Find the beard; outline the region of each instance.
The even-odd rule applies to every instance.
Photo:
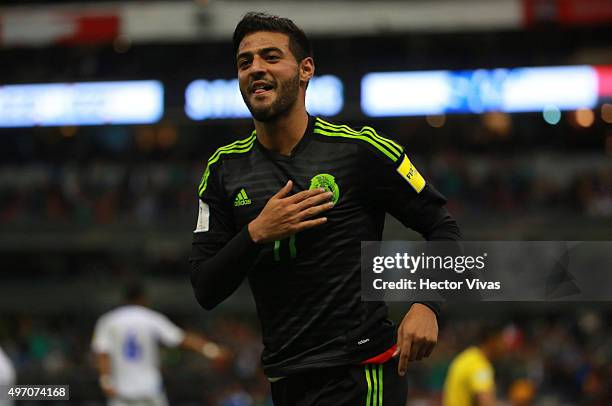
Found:
[[[300,81],[298,72],[294,77],[283,82],[277,83],[274,90],[277,92],[276,98],[271,104],[260,106],[255,106],[249,102],[251,94],[248,90],[241,89],[242,98],[254,119],[261,122],[270,122],[275,120],[280,116],[284,114],[292,108],[298,98]]]

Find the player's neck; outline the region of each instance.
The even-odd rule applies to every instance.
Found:
[[[258,140],[266,149],[277,152],[282,155],[289,156],[294,148],[299,142],[303,136],[308,125],[308,115],[304,107],[293,109],[283,116],[271,122],[260,122],[255,120],[255,126]]]

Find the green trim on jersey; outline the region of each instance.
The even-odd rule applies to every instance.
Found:
[[[322,119],[318,118],[320,122],[329,128],[336,128],[354,134],[359,134],[360,132],[364,132],[371,135],[378,141],[384,144],[396,154],[401,155],[403,152],[403,147],[391,139],[386,138],[379,135],[376,130],[371,127],[367,126],[362,127],[361,131],[357,131],[354,129],[346,125],[334,124],[326,121]]]
[[[275,261],[280,261],[280,240],[275,240],[274,243],[274,257]]]
[[[385,155],[395,162],[403,155],[403,148],[398,144],[392,140],[378,135],[374,129],[370,127],[363,127],[361,131],[357,131],[345,125],[337,125],[329,123],[319,118],[317,118],[314,131],[312,132],[328,136],[337,136],[364,140],[376,148]]]
[[[379,406],[383,406],[383,365],[379,365]]]
[[[366,398],[366,406],[383,406],[383,364],[365,364],[365,371],[366,381],[368,386],[368,390]],[[369,376],[371,371],[371,377]]]
[[[373,406],[377,406],[378,394],[378,380],[377,376],[376,365],[372,365],[371,368],[372,368],[371,373],[372,371],[372,379],[374,388],[373,393]]]
[[[289,239],[290,254],[290,258],[294,259],[296,256],[295,236],[295,234],[292,234]]]
[[[217,149],[213,155],[209,158],[207,166],[205,171],[202,177],[201,182],[198,189],[198,194],[201,198],[206,189],[208,177],[210,176],[210,167],[219,160],[221,156],[225,154],[236,153],[242,153],[250,151],[253,145],[256,138],[255,131],[247,138],[240,140],[234,142],[230,144]]]
[[[366,365],[365,368],[366,382],[367,380],[368,390],[366,400],[366,406],[370,406],[371,404],[371,400],[372,386],[370,378],[369,367],[369,365]]]

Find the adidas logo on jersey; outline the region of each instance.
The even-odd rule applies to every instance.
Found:
[[[238,194],[237,194],[235,199],[234,206],[237,207],[251,204],[251,200],[248,197],[244,188],[242,188]]]

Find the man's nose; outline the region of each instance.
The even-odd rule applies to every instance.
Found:
[[[253,59],[253,60],[250,67],[250,74],[253,75],[260,75],[265,72],[265,61],[260,57],[256,55]]]

